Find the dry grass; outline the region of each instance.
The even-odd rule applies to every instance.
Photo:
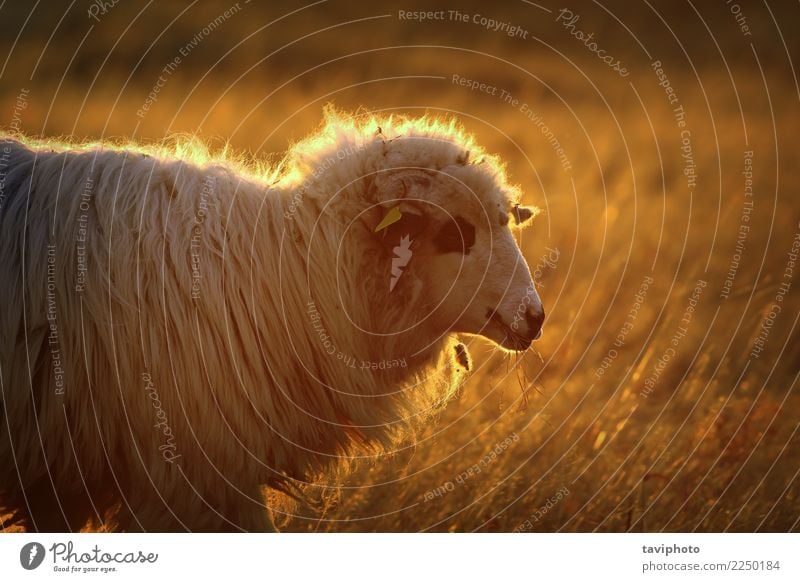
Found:
[[[541,293],[549,315],[543,340],[520,360],[493,350],[481,340],[470,341],[476,370],[460,396],[414,446],[361,466],[344,483],[318,489],[326,509],[278,519],[290,531],[510,531],[520,527],[535,531],[797,531],[800,517],[798,438],[798,269],[760,358],[749,357],[754,340],[782,282],[792,241],[798,232],[800,171],[797,166],[798,94],[784,51],[766,13],[755,15],[759,63],[725,11],[703,13],[727,61],[723,61],[689,9],[671,9],[665,16],[691,56],[695,71],[651,11],[628,23],[655,57],[661,60],[686,112],[699,179],[690,196],[682,169],[679,129],[640,47],[595,6],[578,7],[584,25],[629,63],[632,75],[623,80],[606,70],[572,38],[531,8],[497,9],[496,17],[519,21],[574,60],[574,65],[542,47],[470,27],[402,24],[393,18],[350,25],[282,49],[282,44],[340,21],[395,11],[324,7],[248,40],[219,66],[211,67],[218,57],[270,18],[266,9],[227,24],[196,49],[167,83],[156,104],[141,121],[136,115],[160,70],[195,31],[222,10],[213,7],[193,10],[144,53],[158,33],[138,20],[127,35],[120,34],[136,13],[122,3],[100,23],[60,86],[60,76],[81,36],[62,29],[55,38],[71,48],[48,52],[31,82],[26,80],[54,23],[42,15],[24,32],[5,73],[0,108],[7,120],[20,86],[32,90],[21,127],[29,133],[83,137],[122,136],[154,141],[171,132],[195,132],[265,158],[316,126],[323,103],[332,101],[341,109],[427,111],[457,114],[489,150],[502,154],[529,201],[547,210],[520,242],[532,267],[550,248],[559,251],[557,264],[541,268]],[[512,104],[450,83],[454,73],[503,87],[538,113],[566,150],[573,169],[565,172],[541,131]],[[744,198],[744,150],[754,150],[754,209],[744,252],[728,299],[719,296],[734,253]],[[706,282],[689,327],[647,398],[641,392],[680,325],[697,280]],[[599,379],[595,373],[623,326],[643,278],[654,281],[618,356]],[[487,55],[441,48],[381,49],[306,72],[307,67],[351,53],[402,44],[460,45]],[[513,435],[520,437],[486,464],[480,462],[498,443]],[[82,13],[67,22],[85,31]],[[789,50],[796,54],[797,39],[787,38]],[[481,470],[457,479],[476,464]],[[445,77],[398,79],[405,75]],[[277,49],[272,60],[257,61]]]

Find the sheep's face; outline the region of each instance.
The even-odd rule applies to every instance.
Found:
[[[398,170],[384,180],[384,189],[395,193],[379,205],[383,218],[374,229],[383,240],[393,267],[388,284],[393,291],[396,286],[418,286],[416,292],[424,307],[415,317],[426,323],[434,334],[454,332],[482,335],[509,350],[522,351],[541,335],[544,311],[526,263],[514,238],[510,225],[528,221],[534,213],[523,207],[510,207],[506,197],[497,187],[491,175],[474,165],[455,164],[438,171]]]

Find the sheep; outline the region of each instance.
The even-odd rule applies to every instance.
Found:
[[[225,152],[213,155],[193,142],[176,141],[160,145],[66,144],[0,135],[3,165],[0,217],[0,384],[3,427],[0,431],[0,506],[10,522],[37,531],[276,531],[263,495],[273,489],[295,495],[304,484],[345,469],[354,458],[373,458],[406,440],[455,394],[471,366],[462,338],[481,335],[507,350],[524,351],[540,336],[545,313],[511,229],[529,221],[536,210],[523,207],[499,160],[483,151],[455,121],[400,116],[359,118],[329,110],[319,131],[293,145],[279,164],[259,165]]]

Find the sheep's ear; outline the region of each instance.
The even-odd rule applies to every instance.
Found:
[[[390,254],[394,247],[398,246],[405,238],[405,244],[409,245],[423,233],[427,226],[427,218],[421,211],[411,204],[402,202],[388,207],[380,207],[382,216],[373,230],[373,234]]]
[[[514,218],[516,224],[521,225],[526,223],[538,214],[538,209],[534,207],[528,207],[517,204],[512,210],[511,213]]]

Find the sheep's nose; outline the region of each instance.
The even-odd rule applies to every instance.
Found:
[[[527,333],[526,338],[532,341],[540,338],[542,334],[542,328],[545,318],[545,314],[543,309],[539,308],[540,309],[529,309],[526,313]]]

